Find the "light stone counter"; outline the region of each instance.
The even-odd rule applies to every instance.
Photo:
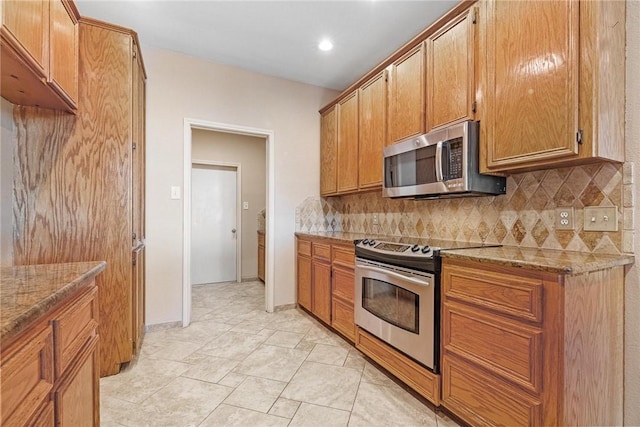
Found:
[[[58,264],[31,265],[10,267],[4,267],[0,269],[0,342],[5,342],[25,329],[32,323],[84,286],[90,283],[96,275],[105,269],[107,263],[103,261],[85,262]]]
[[[634,263],[634,255],[612,255],[530,248],[525,248],[510,246],[488,246],[477,248],[443,249],[441,253],[442,258],[448,258],[484,262],[541,271],[565,274],[578,274],[620,266]],[[352,243],[356,239],[372,238],[400,243],[425,244],[435,247],[451,248],[457,246],[469,246],[475,243],[444,241],[411,237],[383,236],[374,236],[357,233],[335,232],[296,232],[296,236],[318,239],[325,239],[340,243]]]
[[[441,252],[442,258],[476,261],[540,271],[574,275],[626,265],[634,263],[634,257],[630,255],[612,255],[542,249],[502,246],[470,249],[445,250]]]

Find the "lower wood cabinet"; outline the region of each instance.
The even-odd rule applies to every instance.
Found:
[[[352,342],[356,341],[356,329],[354,317],[355,260],[354,246],[332,245],[332,327]]]
[[[297,303],[352,342],[355,342],[354,304],[353,300],[354,286],[354,249],[352,245],[330,243],[325,239],[316,239],[297,236]]]
[[[51,312],[45,315],[26,330],[2,345],[0,372],[2,380],[0,387],[1,408],[0,425],[13,426],[29,425],[40,426],[99,426],[99,362],[97,325],[98,315],[97,288],[93,280],[88,287],[84,287]]]
[[[331,325],[331,245],[329,244],[308,240],[297,237],[297,303],[312,313],[325,323]]]
[[[623,347],[623,286],[624,274],[622,266],[574,275],[555,273],[444,258],[442,273],[442,405],[471,425],[622,425]]]

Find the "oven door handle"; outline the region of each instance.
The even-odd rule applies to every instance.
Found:
[[[386,275],[392,276],[401,280],[404,280],[419,286],[429,286],[430,282],[410,277],[404,275],[391,270],[360,264],[356,264],[357,268],[371,271]]]

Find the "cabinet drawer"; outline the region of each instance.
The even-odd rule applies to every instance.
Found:
[[[333,246],[332,257],[332,263],[353,269],[355,268],[355,251],[353,247]]]
[[[258,232],[258,245],[264,246],[265,244],[265,237],[264,233]]]
[[[320,259],[330,261],[331,257],[331,246],[328,244],[319,243],[313,242],[312,248],[313,254],[314,259]]]
[[[443,307],[442,334],[442,344],[445,351],[453,353],[480,365],[490,371],[535,393],[541,392],[542,382],[542,331],[534,327],[516,324],[515,322],[504,320],[494,315],[490,315],[466,308],[460,304],[445,303]]]
[[[47,326],[17,342],[7,349],[3,349],[0,376],[2,380],[0,385],[1,425],[26,425],[33,417],[37,409],[48,399],[49,393],[53,387],[54,378],[53,355],[53,335],[51,326]]]
[[[354,295],[355,279],[353,270],[344,269],[344,268],[337,267],[333,269],[333,285],[332,294],[340,298],[349,302],[353,305],[354,299]]]
[[[541,278],[525,275],[520,269],[517,274],[509,274],[506,269],[487,271],[477,264],[467,266],[463,263],[452,263],[446,260],[443,269],[443,292],[446,299],[456,299],[501,313],[525,320],[537,322],[542,322],[542,306],[543,282]]]
[[[444,357],[442,373],[442,405],[472,425],[487,425],[524,426],[541,425],[541,403],[515,388],[511,388],[476,368],[453,357]]]
[[[355,341],[354,307],[352,302],[345,301],[334,297],[332,300],[332,327],[342,333],[342,334],[353,342]]]
[[[311,249],[312,245],[310,241],[302,240],[298,239],[297,244],[297,251],[299,255],[302,255],[306,256],[311,257],[312,252]]]
[[[437,406],[440,404],[440,376],[433,373],[372,335],[357,327],[356,338],[356,347],[361,351],[390,372],[414,390]]]
[[[97,322],[98,316],[98,309],[96,297],[97,291],[97,287],[93,284],[90,289],[76,299],[52,322],[56,344],[56,376],[60,377],[74,357],[78,354],[87,341],[96,335]]]

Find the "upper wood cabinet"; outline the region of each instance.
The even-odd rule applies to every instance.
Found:
[[[68,0],[53,0],[23,1],[11,0],[3,2],[2,27],[0,31],[2,65],[2,96],[14,104],[65,110],[73,112],[77,108],[78,90],[78,13],[72,2]]]
[[[358,161],[358,185],[360,189],[374,188],[380,186],[382,182],[382,163],[383,149],[387,144],[388,140],[387,135],[387,92],[388,72],[384,70],[362,86],[359,90],[359,138]]]
[[[337,191],[337,175],[336,171],[337,159],[337,105],[335,105],[321,115],[321,136],[320,155],[321,159],[320,186],[320,194],[323,196],[334,195]]]
[[[439,127],[462,121],[474,119],[475,86],[475,61],[476,39],[475,35],[476,9],[472,8],[454,19],[427,39],[427,82],[426,93],[427,99],[426,114],[427,132]]]
[[[482,0],[480,4],[480,94],[478,103],[481,126],[481,171],[498,172],[531,169],[573,164],[600,159],[623,161],[625,7],[623,2],[556,1],[550,2]]]
[[[424,133],[425,129],[425,77],[424,66],[425,60],[424,43],[420,43],[391,65],[391,72],[389,96],[389,138],[392,143],[416,135]]]
[[[354,91],[353,93],[342,100],[338,104],[338,127],[337,150],[337,189],[339,193],[343,193],[358,190],[358,136],[359,132],[358,123],[358,91]]]

